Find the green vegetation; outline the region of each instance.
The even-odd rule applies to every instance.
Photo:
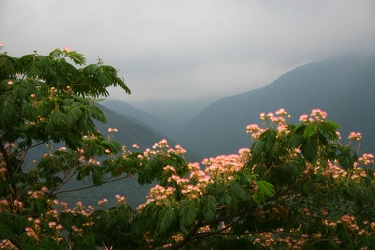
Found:
[[[318,109],[301,116],[298,123],[289,122],[290,115],[283,109],[260,115],[262,123],[247,125],[247,132],[253,140],[252,148],[240,148],[238,154],[224,155],[203,159],[202,164],[185,161],[186,150],[178,145],[170,147],[165,139],[142,151],[137,145],[126,146],[114,141],[114,135],[119,132],[117,128],[107,128],[108,137],[96,130],[95,120],[102,122],[106,120],[95,98],[107,94],[106,87],[119,86],[131,93],[113,67],[104,65],[102,60],[82,68],[75,67],[84,64],[84,57],[73,51],[56,49],[45,57],[36,53],[19,58],[9,56],[5,53],[0,55],[0,176],[0,247],[10,249],[148,249],[225,249],[230,248],[251,249],[328,249],[373,249],[375,245],[375,185],[374,171],[365,167],[375,162],[372,154],[358,155],[361,133],[351,132],[345,144],[337,131],[341,125],[327,119],[327,113]],[[99,209],[82,203],[68,204],[59,198],[71,180],[84,183],[86,188],[97,187],[118,181],[124,181],[135,176],[140,185],[156,183],[150,190],[146,202],[133,210],[122,194],[115,195],[117,205],[108,205],[108,198],[98,200]],[[47,145],[47,151],[41,158],[29,163],[25,159],[27,152],[38,145]],[[62,143],[56,151],[51,143]]]

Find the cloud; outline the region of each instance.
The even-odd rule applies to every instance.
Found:
[[[117,91],[111,91],[111,98],[125,98],[131,101],[158,99],[185,99],[209,96],[220,97],[240,93],[269,83],[286,71],[308,62],[346,53],[375,54],[375,30],[372,25],[375,21],[375,4],[373,0],[353,1],[332,0],[302,1],[255,1],[233,0],[179,1],[171,0],[149,1],[142,0],[134,1],[123,0],[99,1],[95,0],[65,1],[40,0],[36,1],[20,0],[3,0],[0,4],[0,14],[2,18],[0,25],[0,42],[5,44],[5,49],[12,55],[22,55],[36,50],[40,53],[47,53],[54,48],[67,46],[86,55],[91,64],[100,56],[105,62],[118,68],[133,92],[132,97],[126,97]]]

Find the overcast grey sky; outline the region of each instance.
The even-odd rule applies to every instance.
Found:
[[[0,42],[5,45],[4,50],[15,56],[29,54],[36,50],[42,55],[58,47],[66,47],[84,54],[90,63],[94,63],[99,55],[108,64],[112,65],[118,69],[133,93],[127,97],[120,91],[111,91],[111,99],[121,99],[133,103],[144,100],[181,100],[205,97],[218,98],[241,93],[270,83],[284,73],[300,65],[332,56],[351,53],[375,54],[375,0],[314,0],[308,1],[294,0],[290,1],[270,0],[249,1],[241,0],[106,0],[0,0]]]

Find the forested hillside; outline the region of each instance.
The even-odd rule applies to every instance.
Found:
[[[246,124],[255,123],[259,120],[259,112],[272,112],[282,107],[290,113],[295,121],[299,114],[308,113],[314,108],[319,108],[328,112],[328,118],[340,123],[343,127],[341,131],[344,139],[351,130],[362,132],[364,139],[360,150],[375,152],[375,57],[346,57],[344,58],[335,58],[308,64],[297,68],[285,74],[268,86],[237,95],[221,99],[213,103],[196,117],[181,131],[176,139],[180,143],[196,150],[206,156],[236,152],[239,147],[249,146],[251,140],[245,133]]]

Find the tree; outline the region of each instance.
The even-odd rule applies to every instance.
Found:
[[[313,110],[310,115],[301,115],[299,124],[288,123],[289,116],[283,108],[273,113],[261,114],[262,125],[250,124],[247,129],[253,140],[251,147],[240,149],[238,154],[220,156],[204,159],[201,164],[186,162],[183,156],[186,150],[178,145],[172,148],[163,140],[142,152],[138,148],[129,149],[117,143],[112,136],[118,129],[109,128],[110,136],[106,138],[96,130],[93,120],[105,121],[104,115],[95,105],[98,97],[108,95],[107,86],[121,86],[128,94],[130,91],[112,67],[104,65],[102,60],[80,69],[74,65],[84,65],[84,57],[74,51],[56,49],[46,56],[41,56],[36,53],[18,58],[9,56],[5,53],[0,55],[0,173],[0,229],[1,247],[11,249],[96,249],[101,246],[110,249],[200,249],[254,248],[263,249],[294,248],[298,249],[343,248],[356,248],[371,249],[375,247],[375,203],[374,172],[366,166],[374,162],[372,153],[358,156],[360,133],[350,133],[348,144],[343,143],[338,132],[340,125],[327,119],[325,111]],[[145,203],[134,209],[127,205],[125,196],[116,195],[118,206],[106,208],[106,198],[97,202],[103,208],[95,209],[79,202],[73,206],[58,200],[59,192],[72,179],[89,181],[87,188],[126,178],[135,175],[140,185],[156,181]],[[41,158],[29,163],[27,159],[30,149],[46,143],[47,151]]]
[[[83,55],[65,48],[56,49],[46,56],[40,55],[36,52],[19,58],[10,56],[5,53],[0,54],[0,161],[2,181],[0,187],[0,195],[2,199],[0,225],[0,238],[8,238],[17,246],[23,245],[21,238],[29,219],[45,213],[50,206],[46,202],[56,197],[55,193],[73,177],[80,179],[90,177],[95,185],[99,185],[105,182],[105,173],[109,170],[98,165],[92,156],[100,156],[110,152],[118,152],[122,147],[114,141],[105,140],[101,134],[95,130],[94,120],[105,122],[105,117],[100,109],[95,106],[96,98],[108,95],[107,86],[119,86],[128,94],[130,91],[114,68],[106,65],[99,59],[97,64],[91,64],[78,69],[74,65],[85,65],[85,59]],[[53,154],[52,147],[44,157],[30,166],[26,161],[28,151],[38,146],[52,143],[62,143],[62,147]]]
[[[151,190],[148,202],[139,208],[140,212],[136,218],[136,231],[152,239],[151,248],[162,246],[167,249],[187,248],[204,249],[210,248],[219,249],[235,248],[284,249],[371,249],[375,247],[375,202],[374,171],[365,167],[374,162],[372,154],[365,154],[361,157],[357,156],[358,148],[356,144],[361,138],[360,133],[352,132],[349,136],[350,143],[343,145],[338,130],[341,126],[327,119],[325,112],[317,109],[312,111],[311,115],[302,115],[300,125],[294,125],[287,122],[289,116],[283,108],[274,113],[261,114],[262,126],[251,124],[246,129],[254,140],[251,149],[240,149],[239,154],[206,159],[202,163],[207,166],[203,172],[197,164],[189,164],[190,176],[178,175],[170,165],[164,169],[164,181]]]

